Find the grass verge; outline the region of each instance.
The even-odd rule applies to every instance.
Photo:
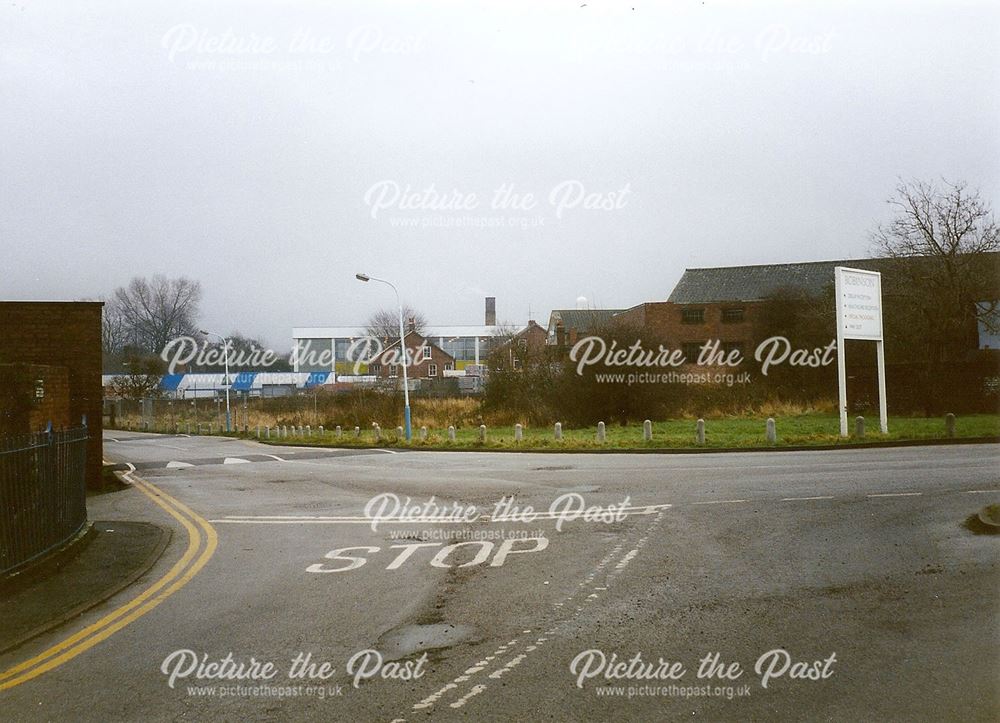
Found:
[[[355,448],[395,447],[417,449],[573,451],[685,449],[765,449],[769,448],[846,446],[942,440],[946,439],[944,418],[889,417],[887,435],[878,432],[878,418],[866,420],[866,435],[862,438],[854,436],[854,419],[850,424],[851,436],[842,439],[839,434],[839,418],[834,414],[804,414],[776,418],[777,442],[769,443],[766,438],[765,420],[754,418],[730,418],[706,419],[706,437],[704,446],[695,443],[695,420],[688,419],[654,422],[651,442],[643,441],[642,424],[608,425],[604,443],[596,441],[596,427],[563,430],[561,440],[555,440],[553,427],[523,429],[523,440],[515,442],[513,426],[488,428],[485,441],[480,441],[478,427],[464,427],[456,430],[456,439],[452,441],[444,429],[430,429],[423,440],[419,428],[413,428],[413,441],[407,442],[398,436],[395,429],[383,430],[378,440],[372,429],[362,429],[360,437],[355,437],[353,429],[345,429],[339,438],[333,430],[315,431],[309,436],[294,434],[279,439],[273,435],[269,443]],[[955,439],[992,439],[1000,442],[1000,415],[982,414],[956,417]]]

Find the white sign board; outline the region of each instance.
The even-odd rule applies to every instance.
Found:
[[[840,432],[842,437],[848,437],[847,381],[845,355],[845,339],[876,341],[880,411],[880,428],[883,434],[887,433],[887,413],[881,289],[881,273],[843,267],[835,267],[835,283],[840,421]]]
[[[881,273],[840,267],[835,267],[835,273],[837,304],[837,321],[839,332],[845,339],[882,340]]]

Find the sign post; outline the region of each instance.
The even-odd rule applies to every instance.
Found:
[[[881,287],[881,275],[877,272],[835,266],[835,280],[840,431],[842,437],[848,437],[848,429],[845,339],[876,341],[880,413],[880,428],[882,433],[887,433],[887,413]]]

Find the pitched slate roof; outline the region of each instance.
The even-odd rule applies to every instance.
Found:
[[[596,322],[601,321],[606,321],[616,314],[620,314],[625,309],[553,309],[551,314],[562,321],[564,327],[568,329],[590,326]]]
[[[812,295],[821,293],[827,285],[833,285],[835,266],[844,266],[878,271],[883,269],[889,259],[860,259],[732,267],[686,269],[667,301],[681,304],[764,300],[780,290],[789,289],[799,290]]]
[[[834,284],[834,267],[841,266],[864,269],[898,275],[899,268],[892,265],[903,263],[908,266],[934,264],[937,256],[913,256],[904,258],[872,258],[748,266],[686,269],[667,301],[682,304],[694,304],[720,302],[760,301],[770,297],[779,290],[796,290],[811,295],[820,295],[827,286]],[[986,252],[975,262],[993,270],[990,297],[1000,294],[1000,252]]]
[[[561,320],[564,328],[567,332],[572,329],[583,330],[607,321],[625,309],[570,309],[568,310],[552,310],[550,318],[550,332],[556,320]]]

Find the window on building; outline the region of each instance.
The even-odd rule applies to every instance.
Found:
[[[389,364],[389,376],[394,377],[398,376],[399,364]]]
[[[430,345],[425,343],[422,347],[422,360],[428,360],[432,358],[431,349]]]
[[[453,370],[454,366],[452,362],[446,362],[444,365],[444,369],[445,371],[449,371]]]
[[[704,324],[704,315],[705,311],[704,308],[683,308],[681,319],[683,324]]]
[[[428,365],[428,377],[436,377],[438,372],[437,364],[432,363]]]
[[[522,366],[521,360],[517,358],[513,358],[513,368],[516,370],[521,368]]]
[[[744,351],[744,342],[740,341],[724,341],[721,346],[724,356],[728,359],[731,352],[738,351],[742,358]]]
[[[744,309],[741,307],[735,307],[733,308],[724,308],[722,312],[722,323],[739,323],[744,321]]]
[[[333,340],[329,338],[305,338],[296,340],[294,354],[298,364],[299,372],[329,371],[332,367],[333,355]]]
[[[471,361],[475,359],[475,337],[453,337],[455,338],[445,339],[442,346],[443,350],[458,361]],[[482,346],[481,348],[481,355],[483,355]]]
[[[369,367],[369,371],[374,375],[380,374],[381,370],[381,364],[371,364]]]
[[[686,363],[691,364],[697,363],[701,348],[705,342],[702,342],[691,342],[683,343],[681,347]]]

